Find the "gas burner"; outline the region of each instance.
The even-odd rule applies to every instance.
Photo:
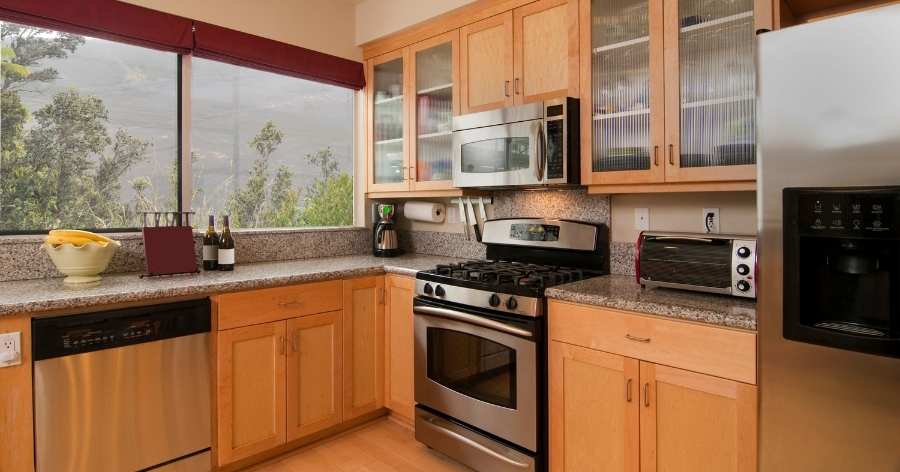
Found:
[[[602,274],[602,272],[569,267],[509,261],[476,260],[457,263],[437,265],[434,270],[423,272],[440,278],[445,283],[464,285],[496,292],[507,293],[526,291],[540,295],[543,289],[552,286],[576,281]]]

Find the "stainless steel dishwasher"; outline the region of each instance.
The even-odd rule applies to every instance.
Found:
[[[210,312],[208,299],[95,313],[34,319],[32,326],[33,341],[36,468],[37,472],[130,472],[151,470],[155,472],[190,472],[210,470],[211,425],[210,420]]]

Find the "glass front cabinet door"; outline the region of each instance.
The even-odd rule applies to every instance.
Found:
[[[592,0],[582,5],[582,18],[589,16],[590,32],[582,42],[582,62],[590,65],[590,74],[582,88],[582,98],[590,103],[590,110],[582,108],[583,132],[587,133],[589,123],[592,139],[583,143],[583,172],[589,185],[726,182],[749,182],[755,179],[755,137],[754,0]]]
[[[368,191],[400,191],[407,190],[409,186],[408,146],[405,139],[408,135],[408,114],[406,106],[406,79],[408,75],[408,49],[403,49],[369,60],[367,65],[368,95],[369,136],[368,151],[369,155],[368,170]]]
[[[452,152],[451,141],[452,116],[459,114],[459,104],[456,84],[458,83],[458,31],[452,31],[411,46],[410,58],[412,62],[410,82],[413,86],[410,96],[414,98],[410,111],[413,134],[411,141],[410,173],[410,190],[443,190],[452,188],[451,161]]]

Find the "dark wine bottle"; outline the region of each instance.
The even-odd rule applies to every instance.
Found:
[[[224,271],[230,271],[234,270],[235,258],[235,244],[230,229],[229,215],[224,215],[224,224],[218,247],[217,255],[218,261],[218,269]]]
[[[203,266],[204,270],[216,270],[217,268],[219,240],[219,236],[215,229],[215,217],[211,214],[209,217],[209,224],[203,238],[203,249],[202,253],[203,259]]]

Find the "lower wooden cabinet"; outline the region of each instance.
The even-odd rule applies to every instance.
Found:
[[[374,276],[343,281],[343,304],[344,308],[343,323],[343,420],[346,421],[381,408],[384,404],[384,276]]]
[[[285,351],[285,321],[267,323],[220,331],[217,338],[217,441],[218,463],[222,465],[254,455],[284,443],[286,438],[285,405],[286,360]]]
[[[387,275],[385,279],[386,292],[385,309],[385,406],[396,414],[412,422],[414,418],[414,381],[413,374],[414,352],[413,327],[413,299],[415,295],[415,278],[396,275]]]
[[[556,341],[550,341],[550,471],[698,472],[752,472],[757,468],[757,386],[656,364]]]
[[[341,423],[342,417],[342,311],[335,311],[287,320],[287,333],[290,350],[287,359],[287,441],[293,441]]]

